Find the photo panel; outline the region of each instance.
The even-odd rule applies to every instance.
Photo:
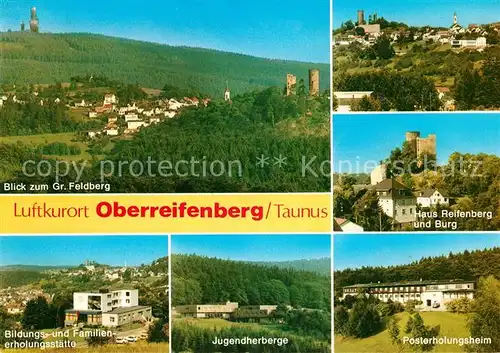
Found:
[[[52,352],[64,353],[69,352],[83,353],[92,352],[144,352],[148,353],[169,352],[169,237],[160,235],[106,235],[92,236],[70,235],[46,236],[7,236],[0,236],[0,309],[2,316],[2,328],[1,345],[5,352],[21,353]]]
[[[281,234],[265,235],[172,235],[172,329],[171,342],[173,352],[307,352],[330,353],[331,347],[331,235],[285,235]]]
[[[175,4],[171,1],[145,1],[137,10],[137,2],[129,0],[104,2],[92,1],[62,6],[56,1],[42,1],[35,6],[25,1],[4,1],[1,6],[0,43],[10,43],[2,46],[2,81],[0,87],[0,158],[10,161],[0,171],[1,193],[217,193],[270,192],[330,192],[330,174],[326,167],[330,161],[330,109],[329,0],[311,0],[307,6],[296,0],[284,5],[263,0],[251,2],[187,1]]]
[[[444,352],[497,352],[500,348],[499,306],[500,302],[500,235],[496,233],[439,233],[362,234],[334,234],[334,348],[336,353],[349,352],[410,352],[421,351]]]
[[[341,113],[350,112],[391,111],[500,111],[500,103],[496,97],[500,86],[498,78],[500,67],[497,59],[500,54],[500,22],[497,14],[500,9],[500,3],[496,0],[484,0],[477,2],[459,0],[431,3],[422,0],[408,1],[389,1],[375,2],[364,0],[353,2],[345,0],[332,0],[332,73],[333,111]]]
[[[333,114],[333,213],[335,231],[353,232],[376,231],[492,231],[500,229],[498,186],[500,182],[500,115],[488,113],[431,113],[413,114],[407,113],[368,114]]]

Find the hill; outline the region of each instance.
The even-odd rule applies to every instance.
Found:
[[[77,267],[72,265],[64,266],[63,265],[57,266],[34,265],[13,264],[15,265],[12,265],[0,266],[0,271],[10,271],[14,270],[25,271],[32,271],[41,272],[49,270],[56,270]]]
[[[274,304],[285,304],[300,307],[329,310],[330,306],[330,276],[322,276],[311,272],[265,266],[239,261],[225,260],[194,255],[172,255],[172,282],[173,294],[172,301],[174,305],[209,303],[217,303],[229,301],[235,301],[243,305]]]
[[[286,269],[292,269],[312,272],[323,275],[328,275],[331,270],[331,258],[320,258],[318,259],[305,259],[288,261],[270,262],[252,262],[255,264],[264,266],[275,267]]]
[[[4,270],[0,272],[0,289],[11,287],[16,287],[38,282],[47,276],[38,271],[28,270]]]
[[[96,75],[104,75],[112,79],[127,83],[138,83],[143,87],[162,88],[166,83],[185,88],[193,88],[213,96],[222,96],[226,82],[234,93],[239,93],[275,85],[284,87],[287,73],[295,73],[298,79],[303,78],[307,83],[308,69],[319,68],[320,74],[321,91],[329,87],[329,64],[322,64],[260,58],[251,56],[208,49],[172,46],[86,33],[77,33],[39,34],[14,32],[8,33],[0,33],[0,50],[2,54],[2,83],[31,84],[53,83],[57,81],[66,82],[73,76],[89,74]]]

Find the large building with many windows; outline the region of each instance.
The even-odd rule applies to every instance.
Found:
[[[229,302],[229,301],[223,304],[197,304],[176,306],[172,311],[172,315],[175,316],[199,318],[229,318],[231,314],[237,311],[243,311],[247,314],[254,315],[269,316],[277,307],[277,305],[253,305],[239,306],[239,303],[235,302]]]
[[[426,281],[422,280],[420,281],[404,282],[382,283],[358,284],[343,287],[343,300],[347,295],[356,296],[361,293],[368,295],[374,296],[384,302],[391,301],[396,302],[405,303],[411,300],[415,300],[423,303],[415,308],[422,310],[446,311],[446,303],[459,298],[465,297],[470,299],[474,299],[475,285],[475,281],[451,280],[438,280]]]
[[[73,293],[73,308],[65,311],[65,325],[69,326],[82,323],[88,325],[119,326],[136,321],[144,321],[152,318],[152,312],[151,307],[139,305],[139,297],[138,290],[133,290],[127,289],[105,292],[77,292]]]

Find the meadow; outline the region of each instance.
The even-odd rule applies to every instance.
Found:
[[[391,344],[389,333],[385,328],[383,331],[373,336],[363,339],[343,338],[339,336],[335,336],[335,352],[348,353],[363,353],[361,352],[378,353],[397,352],[397,347]],[[466,316],[447,312],[420,312],[425,324],[431,326],[440,326],[440,337],[457,338],[471,336],[466,325]],[[433,348],[432,352],[442,352],[450,353],[465,352],[464,348],[457,345],[440,345]],[[406,311],[395,315],[399,320],[401,336],[404,336],[404,327],[410,316]],[[413,352],[410,347],[406,347],[398,352]]]

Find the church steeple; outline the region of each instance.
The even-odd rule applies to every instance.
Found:
[[[454,25],[458,24],[458,19],[457,14],[458,13],[454,12],[453,19],[453,23]]]

